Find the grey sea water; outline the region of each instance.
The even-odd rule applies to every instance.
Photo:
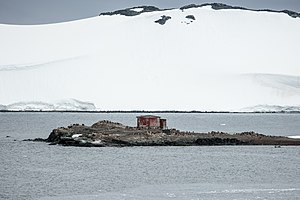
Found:
[[[300,147],[289,147],[275,148],[271,146],[227,146],[205,147],[137,147],[115,148],[90,148],[51,146],[44,143],[30,142],[24,142],[23,139],[39,137],[46,138],[52,129],[61,126],[66,126],[72,123],[83,123],[89,125],[99,120],[107,119],[134,126],[136,122],[135,114],[95,114],[73,113],[0,113],[0,199],[40,199],[44,200],[81,199],[195,199],[300,199]],[[300,135],[300,115],[294,114],[165,114],[160,116],[167,118],[169,127],[175,127],[182,130],[205,132],[215,130],[232,132],[251,131],[273,135]]]

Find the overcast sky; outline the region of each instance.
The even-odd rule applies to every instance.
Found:
[[[96,16],[101,12],[112,11],[124,8],[142,5],[153,5],[162,8],[177,8],[191,3],[200,4],[208,2],[219,2],[237,6],[241,6],[249,8],[265,8],[277,10],[281,10],[286,9],[298,12],[300,12],[300,0],[126,0],[54,0],[0,0],[0,23],[11,24],[37,24],[61,22]]]

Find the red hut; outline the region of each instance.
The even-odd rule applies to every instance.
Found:
[[[142,116],[138,116],[137,119],[137,127],[140,128],[157,128],[166,129],[166,119],[162,119],[158,116],[150,115],[144,115]]]
[[[163,129],[167,129],[167,126],[166,119],[160,119],[160,128]]]

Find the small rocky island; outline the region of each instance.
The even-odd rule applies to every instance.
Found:
[[[57,128],[52,131],[47,139],[35,139],[32,141],[42,141],[47,142],[52,145],[56,145],[90,147],[114,147],[137,146],[175,146],[224,145],[293,145],[300,145],[300,139],[295,139],[278,136],[268,136],[252,132],[247,132],[232,134],[221,132],[198,133],[190,132],[185,132],[174,129],[166,129],[166,120],[156,116],[140,116],[137,121],[138,121],[137,127],[131,127],[118,123],[105,120],[97,122],[91,126],[87,126],[78,124],[74,124],[67,127],[63,127]]]

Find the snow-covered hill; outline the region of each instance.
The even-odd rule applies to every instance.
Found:
[[[267,105],[258,105],[256,106],[244,108],[239,111],[244,112],[283,112],[285,113],[298,112],[296,113],[300,112],[300,106],[285,106]]]
[[[88,19],[57,24],[21,26],[13,25],[0,25],[0,104],[7,105],[16,102],[51,102],[57,99],[67,99],[72,98],[95,103],[96,107],[100,107],[105,110],[201,110],[234,111],[258,105],[300,106],[300,68],[299,51],[300,19],[297,13],[287,12],[254,11],[236,8],[219,9],[210,5],[184,7],[187,9],[177,9],[163,10],[141,7],[129,9],[132,16],[126,16],[119,13],[111,13]]]
[[[5,110],[7,110],[7,107],[3,105],[0,105],[0,111]]]
[[[38,102],[34,101],[30,102],[20,102],[14,103],[4,106],[5,105],[0,105],[0,110],[21,111],[67,111],[65,110],[72,111],[95,111],[96,109],[95,105],[92,103],[87,102],[83,102],[73,99],[66,99],[62,100],[50,103],[42,102]]]

